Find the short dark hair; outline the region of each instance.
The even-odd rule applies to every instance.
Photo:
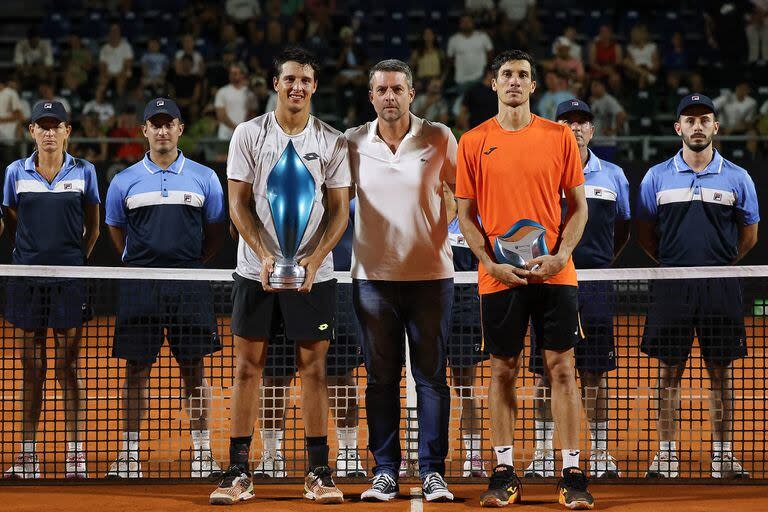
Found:
[[[306,66],[310,66],[313,70],[315,80],[317,80],[320,67],[317,59],[313,53],[301,47],[296,46],[292,46],[284,49],[274,60],[274,77],[279,79],[282,69],[282,65],[287,62],[296,62],[301,65]]]
[[[397,59],[387,59],[379,62],[370,69],[369,74],[369,89],[373,81],[374,76],[377,71],[386,72],[398,72],[404,74],[406,81],[411,89],[413,89],[413,74],[411,69],[407,63]]]
[[[514,61],[524,60],[529,62],[531,70],[531,80],[536,82],[537,78],[536,66],[535,61],[531,55],[521,50],[506,50],[496,55],[492,61],[491,68],[494,78],[498,78],[498,73],[501,67],[507,62]]]

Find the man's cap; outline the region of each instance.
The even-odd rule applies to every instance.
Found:
[[[558,120],[566,114],[573,112],[582,112],[588,115],[590,120],[594,120],[594,115],[586,102],[576,99],[572,99],[561,102],[557,107],[555,119]]]
[[[713,114],[717,115],[717,111],[712,100],[709,97],[699,93],[693,93],[682,98],[678,106],[676,111],[678,119],[684,110],[692,106],[696,106],[700,105],[709,109]]]
[[[43,118],[52,118],[56,119],[60,122],[68,122],[68,115],[62,103],[58,101],[47,101],[43,100],[35,104],[32,110],[30,120],[32,124]]]
[[[179,108],[173,100],[166,98],[156,98],[149,101],[144,109],[143,120],[145,122],[156,115],[163,114],[169,115],[172,118],[181,120],[181,114]]]

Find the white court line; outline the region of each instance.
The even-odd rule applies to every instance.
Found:
[[[417,487],[411,487],[410,490],[410,512],[423,512],[422,489]]]

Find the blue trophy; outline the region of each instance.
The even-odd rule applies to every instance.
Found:
[[[496,238],[494,245],[494,254],[498,263],[506,263],[525,270],[531,260],[540,256],[549,254],[545,239],[546,230],[541,224],[529,219],[522,219],[514,224],[505,234]]]
[[[269,285],[276,289],[297,289],[303,284],[305,277],[305,268],[299,265],[295,257],[307,228],[315,199],[316,187],[314,178],[302,160],[291,141],[290,141],[272,170],[267,180],[267,197],[281,254],[276,256],[274,269],[269,278]]]

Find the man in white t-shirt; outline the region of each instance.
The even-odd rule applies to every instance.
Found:
[[[245,67],[238,63],[233,63],[229,69],[229,84],[219,89],[215,97],[214,104],[219,125],[218,130],[218,139],[229,140],[232,136],[234,130],[237,125],[247,120],[253,108],[254,97],[247,85],[247,79]]]
[[[35,80],[47,78],[51,76],[53,61],[53,52],[51,44],[49,40],[41,38],[37,28],[33,27],[27,31],[27,37],[18,41],[14,48],[14,62],[17,72],[26,86],[34,84]]]
[[[460,90],[464,91],[482,79],[493,45],[488,35],[482,31],[475,30],[473,18],[465,14],[460,20],[459,31],[449,39],[447,47],[447,56],[453,60],[454,72],[454,79]]]
[[[419,434],[419,471],[426,501],[452,501],[453,497],[443,477],[449,444],[450,393],[446,381],[446,353],[453,299],[453,259],[448,235],[443,184],[454,187],[457,141],[447,126],[418,118],[409,111],[415,95],[411,69],[403,62],[391,58],[380,62],[371,69],[369,98],[377,114],[376,120],[346,131],[349,142],[351,170],[357,199],[351,272],[353,280],[353,302],[362,333],[361,344],[367,371],[366,404],[370,449],[376,461],[372,486],[361,494],[362,500],[387,501],[397,496],[401,457],[399,428],[401,411],[400,384],[406,332],[417,393]]]
[[[343,494],[335,485],[328,463],[327,427],[329,406],[326,373],[326,355],[335,331],[336,289],[331,251],[342,237],[348,223],[350,175],[347,142],[340,132],[310,114],[311,97],[317,89],[318,63],[313,55],[300,48],[285,49],[277,58],[273,86],[278,95],[277,109],[237,125],[230,142],[227,169],[230,215],[239,235],[235,281],[232,293],[233,310],[231,324],[237,356],[237,361],[230,405],[230,465],[218,487],[210,496],[210,504],[233,504],[253,497],[253,485],[249,469],[249,454],[254,422],[259,416],[260,384],[270,337],[281,331],[297,344],[296,354],[301,383],[302,416],[309,467],[305,479],[304,497],[320,503],[343,503]],[[300,289],[277,291],[270,286],[270,278],[281,250],[270,200],[282,197],[267,187],[274,172],[276,180],[309,173],[314,181],[314,203],[294,257],[307,273]],[[282,215],[291,207],[277,209]],[[289,181],[295,187],[300,179]],[[294,247],[284,247],[290,253]]]
[[[750,95],[751,87],[748,82],[741,82],[735,88],[733,92],[728,91],[712,101],[720,114],[720,130],[723,135],[747,135],[756,134],[756,124],[758,117],[758,101]],[[746,142],[746,148],[754,158],[757,151],[757,141],[753,139]]]
[[[107,88],[111,82],[114,81],[117,95],[121,96],[124,94],[127,80],[131,75],[134,54],[131,46],[126,39],[122,37],[120,27],[117,23],[110,25],[107,41],[101,48],[99,56],[100,78],[100,85]]]
[[[4,163],[14,160],[14,143],[22,118],[22,106],[19,95],[16,90],[9,86],[6,77],[0,74],[0,157]]]

